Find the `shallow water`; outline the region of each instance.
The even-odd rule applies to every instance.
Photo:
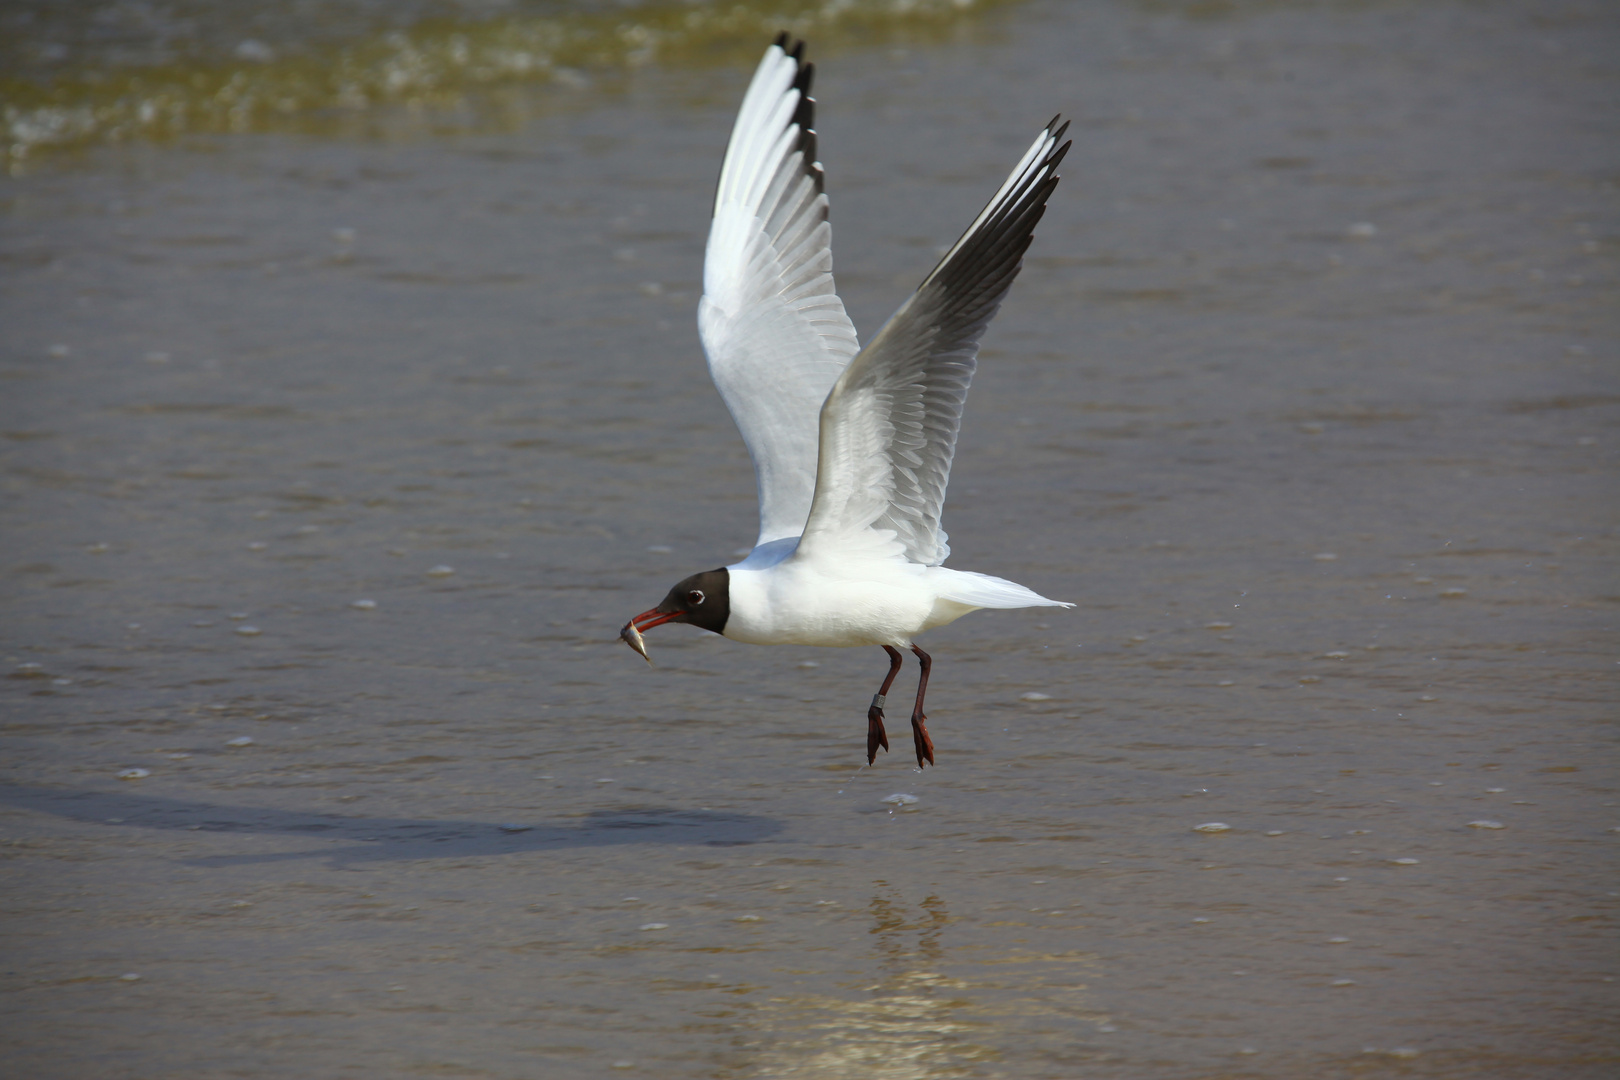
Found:
[[[1615,692],[1617,29],[1602,4],[1185,5],[1026,3],[961,18],[948,32],[814,49],[841,290],[868,336],[953,238],[1051,112],[1073,116],[1075,147],[1022,278],[988,338],[946,509],[956,565],[1013,578],[1078,609],[978,614],[928,636],[936,767],[919,774],[901,749],[863,768],[864,707],[886,668],[878,650],[755,649],[675,626],[650,633],[651,670],[613,635],[684,574],[724,563],[754,535],[748,460],[704,374],[693,322],[709,191],[746,68],[683,62],[527,89],[516,128],[363,140],[268,133],[105,148],[4,181],[5,786],[4,1035],[8,1070],[35,1077],[259,1076],[1068,1078],[1609,1077],[1617,1064]]]

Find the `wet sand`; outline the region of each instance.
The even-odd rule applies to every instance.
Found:
[[[704,373],[694,325],[708,197],[746,69],[676,65],[535,92],[516,131],[383,141],[253,135],[104,149],[3,182],[4,694],[4,1061],[15,1076],[1152,1078],[1607,1078],[1617,1065],[1615,697],[1617,82],[1620,20],[1601,4],[1185,5],[1033,3],[967,20],[950,39],[815,51],[840,292],[868,338],[971,216],[1052,112],[1073,116],[1075,148],[1019,283],[988,337],[946,504],[953,565],[1013,578],[1078,609],[976,614],[923,639],[936,659],[929,709],[939,765],[919,774],[900,750],[864,768],[864,709],[885,668],[878,650],[755,649],[675,626],[648,634],[652,670],[613,636],[684,574],[727,563],[755,530],[748,458]]]

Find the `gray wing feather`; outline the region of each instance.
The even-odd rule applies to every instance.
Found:
[[[1055,170],[1070,146],[1054,117],[980,215],[913,294],[839,377],[821,410],[819,459],[815,494],[800,553],[812,557],[824,544],[829,551],[870,547],[874,554],[897,543],[909,562],[938,566],[950,553],[940,517],[962,413],[976,366],[979,340],[1009,290],[1058,179]]]

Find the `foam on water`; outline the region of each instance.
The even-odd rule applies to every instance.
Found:
[[[705,62],[758,53],[759,43],[789,25],[801,34],[870,36],[896,28],[947,31],[969,13],[1007,0],[866,0],[860,4],[806,0],[652,0],[632,6],[614,3],[480,5],[452,6],[399,4],[379,7],[364,0],[268,12],[244,25],[251,10],[225,3],[188,5],[177,11],[142,4],[141,28],[123,37],[94,33],[96,20],[62,18],[48,0],[15,4],[16,26],[0,21],[0,165],[15,171],[44,152],[74,146],[198,134],[266,131],[353,132],[391,108],[390,123],[427,129],[453,124],[476,128],[506,123],[489,94],[505,87],[551,83],[567,91],[589,87],[593,74],[641,66],[651,62]],[[341,243],[353,243],[354,230],[339,226],[332,235]],[[232,28],[252,24],[251,35]]]

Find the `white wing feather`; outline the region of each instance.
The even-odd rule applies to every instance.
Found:
[[[820,409],[831,387],[859,348],[854,328],[834,290],[828,209],[813,127],[813,101],[808,94],[814,67],[801,61],[802,43],[789,53],[785,34],[766,51],[743,100],[721,170],[704,266],[704,295],[699,306],[699,327],[712,378],[746,442],[755,468],[760,508],[759,545],[803,533],[815,488]]]
[[[1056,119],[1043,131],[984,210],[913,295],[839,377],[821,410],[818,476],[811,513],[794,558],[900,557],[925,566],[939,566],[950,553],[940,516],[962,412],[976,363],[979,339],[1010,288],[1057,178],[1055,170],[1069,146]]]

